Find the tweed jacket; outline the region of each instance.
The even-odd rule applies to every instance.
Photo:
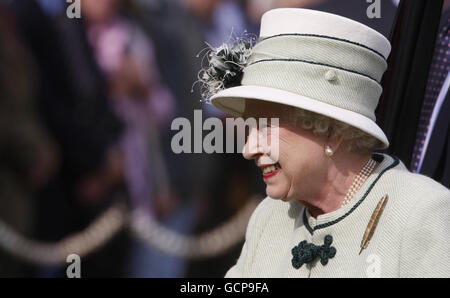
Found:
[[[226,277],[417,277],[450,277],[450,191],[440,184],[425,176],[410,173],[398,159],[385,155],[373,155],[381,162],[349,203],[336,211],[313,218],[306,208],[296,201],[285,202],[268,198],[262,201],[252,215],[247,228],[245,243],[237,263],[227,272]],[[298,246],[302,242],[315,247],[328,248],[327,253],[316,255],[314,259],[303,264],[297,270],[293,265],[293,248]],[[373,212],[382,197],[388,195],[387,203],[368,246],[361,251],[360,244]],[[331,247],[334,253],[330,254]]]

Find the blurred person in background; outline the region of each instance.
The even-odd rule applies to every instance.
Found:
[[[67,19],[65,1],[25,0],[15,0],[9,2],[9,7],[16,17],[22,39],[35,61],[40,82],[33,99],[50,135],[56,142],[60,152],[61,166],[56,176],[48,182],[38,194],[36,202],[36,220],[37,238],[42,241],[57,241],[72,233],[81,231],[103,211],[115,201],[116,194],[123,193],[123,158],[118,146],[118,141],[122,128],[122,124],[112,111],[106,90],[106,86],[87,40],[83,19]],[[122,276],[128,248],[128,233],[124,232],[118,234],[101,249],[83,259],[83,276]],[[48,267],[38,268],[37,276],[65,276],[65,267]]]
[[[196,18],[206,39],[205,41],[215,47],[219,46],[228,40],[223,40],[225,36],[241,36],[246,29],[246,22],[240,1],[236,0],[181,0],[187,8]]]
[[[125,130],[121,142],[121,147],[125,155],[127,179],[134,204],[139,207],[150,208],[149,199],[153,197],[150,185],[151,179],[149,164],[156,162],[148,160],[151,153],[150,144],[154,138],[159,139],[158,132],[160,127],[167,124],[173,117],[173,97],[169,90],[161,84],[159,71],[155,62],[154,51],[152,42],[138,26],[120,14],[119,6],[126,1],[120,0],[101,0],[83,2],[83,12],[87,26],[89,41],[95,53],[95,58],[105,77],[108,87],[108,93],[115,111],[125,125]],[[170,197],[167,193],[167,198],[161,201],[167,202]]]
[[[49,137],[37,113],[33,96],[36,86],[34,63],[30,56],[20,43],[16,35],[13,17],[0,2],[0,224],[6,224],[18,232],[30,237],[34,235],[35,215],[34,204],[34,192],[47,182],[57,169],[58,165],[58,157],[55,146]],[[4,251],[0,251],[0,277],[20,277],[32,274],[32,267]]]
[[[170,184],[165,157],[162,152],[160,135],[166,133],[165,129],[169,126],[174,116],[175,105],[172,93],[161,82],[158,66],[156,63],[153,42],[140,28],[138,24],[122,14],[124,5],[133,5],[132,1],[116,0],[83,1],[82,10],[87,26],[89,40],[95,52],[95,57],[108,83],[108,90],[115,112],[125,125],[125,130],[121,140],[121,147],[125,157],[125,175],[133,209],[143,209],[156,220],[162,220],[165,226],[185,233],[189,232],[190,220],[186,215],[187,210],[180,210],[177,190]],[[136,240],[133,244],[130,254],[129,275],[136,277],[181,277],[185,275],[184,260],[167,254]]]

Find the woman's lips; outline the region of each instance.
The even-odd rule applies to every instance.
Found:
[[[279,173],[281,169],[278,169],[270,173],[264,174],[263,173],[263,178],[266,180],[271,178],[278,174]]]
[[[273,165],[271,165],[263,167],[262,169],[263,173],[263,177],[265,180],[269,179],[273,177],[279,173],[281,169],[279,165],[277,164]]]

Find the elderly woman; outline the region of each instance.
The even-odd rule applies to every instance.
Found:
[[[279,152],[276,157],[261,146],[257,127],[251,130],[244,148],[244,158],[253,159],[262,172],[268,196],[255,210],[248,225],[245,243],[237,263],[226,273],[228,277],[450,277],[450,191],[430,178],[410,173],[398,159],[384,154],[375,154],[375,150],[387,148],[389,143],[382,130],[376,125],[374,112],[382,91],[380,82],[387,65],[386,60],[390,51],[390,44],[381,34],[359,23],[336,15],[304,9],[278,9],[267,12],[262,18],[260,39],[252,49],[247,43],[218,49],[209,56],[210,68],[204,72],[202,79],[207,85],[212,104],[228,113],[246,118],[279,118],[270,125],[268,131],[277,133],[269,136],[269,146],[277,143]],[[220,65],[220,59],[227,55],[231,58]],[[225,74],[219,84],[215,82],[221,73]]]

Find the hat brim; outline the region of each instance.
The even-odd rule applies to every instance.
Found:
[[[378,139],[382,145],[379,149],[384,149],[389,146],[389,142],[386,136],[380,127],[372,120],[358,113],[341,108],[316,100],[290,92],[273,88],[257,86],[239,86],[223,90],[211,98],[211,103],[217,108],[234,116],[242,116],[245,109],[245,99],[254,99],[287,105],[300,108],[326,116],[337,120],[355,127]]]

